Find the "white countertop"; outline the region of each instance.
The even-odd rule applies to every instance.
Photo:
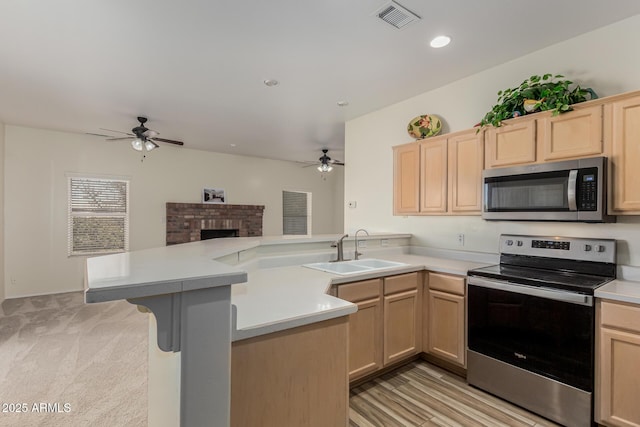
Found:
[[[596,289],[595,293],[595,297],[605,299],[631,303],[640,304],[640,282],[622,280],[616,279]]]
[[[247,265],[230,266],[214,259],[264,245],[272,245],[326,242],[335,240],[337,235],[322,235],[313,237],[291,238],[274,237],[218,239],[97,257],[87,259],[86,278],[86,302],[99,302],[179,292],[189,290],[233,284],[231,302],[234,306],[235,320],[233,340],[244,339],[350,314],[356,311],[356,305],[326,294],[331,285],[427,269],[433,271],[466,276],[467,270],[488,264],[429,256],[395,253],[374,257],[408,264],[400,267],[346,276],[336,275],[299,266],[286,266],[274,268],[246,269]],[[406,234],[381,234],[368,238],[409,238]]]
[[[207,287],[223,286],[246,281],[247,276],[246,271],[212,260],[219,256],[259,245],[259,241],[234,242],[230,239],[218,245],[212,245],[205,242],[195,242],[190,244],[169,246],[89,258],[86,260],[85,281],[85,301],[91,303],[141,297],[199,289]]]
[[[232,340],[236,341],[321,321],[355,312],[356,305],[326,294],[332,284],[339,284],[423,270],[427,269],[431,271],[465,276],[469,269],[485,266],[488,264],[418,255],[397,254],[374,257],[376,258],[405,263],[408,265],[362,273],[346,275],[333,274],[299,266],[293,266],[250,270],[248,282],[232,286],[232,304],[236,306],[237,318]]]

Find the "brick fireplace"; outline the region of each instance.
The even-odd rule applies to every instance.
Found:
[[[207,233],[206,230],[237,230],[236,234],[240,237],[262,236],[262,225],[264,206],[260,205],[240,205],[218,204],[188,203],[166,203],[166,244],[170,245],[201,240],[201,235],[219,234],[221,233]]]

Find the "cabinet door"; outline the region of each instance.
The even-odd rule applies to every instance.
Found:
[[[640,162],[640,96],[630,98],[613,103],[612,110],[612,154],[611,158],[612,174],[612,203],[608,204],[613,207],[613,214],[640,214],[640,170],[638,166]]]
[[[598,105],[558,115],[554,117],[550,116],[541,120],[542,133],[541,137],[542,157],[543,161],[553,161],[563,159],[601,155],[603,151],[603,129],[602,106]]]
[[[358,312],[349,315],[349,341],[348,345],[349,359],[349,380],[353,380],[383,368],[382,358],[383,354],[383,327],[382,279],[375,279],[342,285],[338,287],[337,296],[341,298],[357,304]]]
[[[597,421],[609,426],[630,426],[640,427],[640,407],[639,403],[640,389],[640,373],[638,369],[640,362],[640,335],[607,328],[600,328],[600,347],[599,351],[600,359],[600,394],[597,400],[599,417]]]
[[[480,213],[482,208],[482,176],[484,153],[482,134],[473,130],[463,134],[454,136],[448,139],[448,167],[450,206],[449,210],[453,213],[463,213],[467,214]]]
[[[515,123],[503,123],[500,127],[488,129],[485,134],[485,143],[486,155],[485,162],[486,168],[492,168],[536,162],[536,120],[526,120]]]
[[[396,362],[415,354],[419,351],[418,337],[419,321],[419,317],[418,290],[413,290],[390,295],[384,296],[384,366]]]
[[[383,367],[382,354],[382,305],[381,300],[379,298],[356,303],[359,311],[349,316],[349,379],[350,381],[376,371]]]
[[[429,342],[428,347],[429,353],[445,359],[462,366],[465,366],[466,353],[465,344],[465,320],[464,322],[465,311],[464,306],[466,297],[442,292],[429,289],[428,294],[428,338]]]
[[[393,190],[394,204],[394,214],[397,215],[418,213],[419,207],[419,173],[420,165],[419,144],[415,143],[411,143],[400,146],[393,147],[394,153],[394,186]]]
[[[440,139],[424,141],[420,143],[420,155],[421,159],[420,176],[420,212],[425,213],[447,213],[447,141],[444,137]]]

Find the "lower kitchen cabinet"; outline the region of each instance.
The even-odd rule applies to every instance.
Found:
[[[349,380],[353,380],[374,372],[383,367],[383,324],[382,279],[375,279],[341,285],[337,287],[337,297],[355,303],[358,307],[358,312],[349,315],[349,342],[348,346],[349,358]]]
[[[383,364],[386,366],[416,354],[420,351],[420,301],[418,287],[419,276],[417,272],[385,278],[384,283],[384,357]]]
[[[465,277],[429,272],[427,276],[427,290],[426,294],[427,302],[425,309],[426,313],[423,328],[425,328],[425,351],[430,354],[466,368],[465,294]]]
[[[640,406],[637,401],[640,394],[640,372],[638,368],[640,361],[640,306],[631,304],[605,301],[598,301],[597,306],[599,322],[598,327],[598,347],[596,353],[596,421],[601,424],[614,427],[621,426],[627,427],[640,426]]]
[[[352,381],[373,373],[388,365],[395,363],[414,355],[420,351],[421,324],[420,319],[420,299],[419,282],[421,277],[419,273],[409,273],[400,275],[339,285],[337,287],[337,297],[357,304],[359,311],[349,316],[349,342],[348,346],[349,358],[349,380]]]

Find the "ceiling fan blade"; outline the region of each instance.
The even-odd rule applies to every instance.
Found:
[[[105,140],[110,141],[127,140],[131,140],[133,138],[129,137],[120,137],[116,138],[108,138]]]
[[[173,144],[182,146],[185,144],[181,141],[171,140],[170,139],[158,138],[154,138],[155,141],[158,141]]]
[[[114,130],[104,128],[100,128],[98,129],[103,130],[111,132],[123,134],[133,136],[136,136],[132,134],[132,133],[120,131]]]
[[[344,162],[339,161],[335,160],[329,162],[330,164],[335,165],[344,166]]]
[[[112,137],[111,135],[107,135],[95,133],[85,132],[86,135],[95,136],[106,138],[108,138]]]

